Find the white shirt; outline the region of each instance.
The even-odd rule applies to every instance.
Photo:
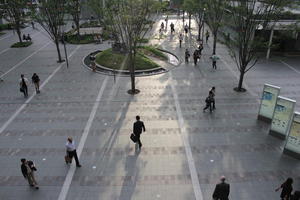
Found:
[[[75,147],[75,143],[73,140],[71,144],[69,141],[67,141],[65,146],[66,146],[68,152],[74,151],[76,149]]]
[[[28,82],[29,83],[27,78],[24,77],[24,80],[27,86],[28,86]],[[22,77],[19,81],[20,86],[22,86]]]

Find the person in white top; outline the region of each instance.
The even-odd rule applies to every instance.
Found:
[[[28,79],[23,76],[25,75],[21,74],[21,79],[19,81],[20,88],[20,92],[24,93],[24,96],[25,98],[28,97],[28,86],[27,88],[28,83]]]
[[[80,163],[79,162],[76,150],[75,143],[71,137],[70,136],[67,140],[66,145],[65,143],[67,153],[70,158],[72,159],[74,157],[76,164],[77,167],[81,167]]]

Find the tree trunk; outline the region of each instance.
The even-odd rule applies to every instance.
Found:
[[[22,43],[23,42],[22,39],[21,32],[19,24],[15,24],[16,28],[15,26],[16,30],[19,40],[19,42]]]
[[[185,11],[183,9],[183,16],[182,21],[183,19],[183,27],[184,25],[185,19],[184,14],[185,16]]]
[[[135,70],[134,57],[134,53],[132,49],[133,48],[129,48],[129,67],[130,71],[131,83],[131,91],[133,95],[135,92]]]
[[[55,39],[55,43],[58,55],[58,62],[62,62],[61,53],[60,52],[59,43],[58,39]]]
[[[240,72],[240,76],[238,86],[237,91],[243,91],[243,90],[242,86],[245,73],[245,71],[244,66]]]
[[[191,28],[191,14],[189,14],[189,31]]]
[[[76,19],[76,26],[77,36],[80,41],[80,30],[79,19],[79,17],[77,21]]]
[[[216,54],[216,50],[217,36],[217,31],[216,31],[212,34],[214,35],[213,46],[213,54]]]
[[[202,20],[202,18],[200,14],[200,11],[198,14],[199,19],[198,30],[198,40],[199,42],[201,38],[201,34],[202,24],[201,26],[202,22],[201,18]]]

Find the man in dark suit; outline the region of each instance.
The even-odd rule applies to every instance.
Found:
[[[133,128],[133,132],[137,139],[137,143],[138,143],[140,150],[142,146],[141,140],[140,142],[140,137],[141,133],[146,131],[145,128],[144,124],[141,120],[140,122],[140,116],[136,116],[136,120],[138,120],[134,123]]]
[[[230,185],[227,183],[225,183],[226,178],[223,175],[220,180],[221,180],[221,183],[217,184],[214,191],[213,195],[213,199],[216,200],[229,200],[228,195],[229,197],[230,189]]]

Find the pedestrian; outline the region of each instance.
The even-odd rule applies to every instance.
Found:
[[[33,21],[31,21],[32,29],[35,29],[35,25]]]
[[[162,21],[161,26],[161,30],[164,30],[164,23]]]
[[[140,138],[140,135],[143,134],[141,133],[146,131],[143,121],[140,121],[140,116],[136,116],[136,121],[133,125],[133,132],[136,137],[138,145],[139,145],[139,149],[141,149],[142,145]]]
[[[230,186],[228,183],[225,183],[226,178],[224,177],[226,176],[222,176],[220,179],[221,183],[218,183],[216,186],[212,196],[214,200],[229,200]]]
[[[166,29],[167,31],[168,21],[168,15],[165,19],[166,25]]]
[[[70,161],[71,163],[73,156],[74,158],[76,163],[76,167],[81,167],[80,163],[79,162],[75,146],[75,143],[71,137],[68,137],[67,141],[65,147],[66,145],[66,148],[67,154],[71,161]]]
[[[200,43],[198,49],[200,57],[202,55],[203,45],[204,44]]]
[[[213,86],[213,87],[208,91],[213,93],[212,94],[213,98],[211,103],[214,105],[212,106],[214,111],[215,108],[216,110],[215,105],[215,87]]]
[[[93,72],[96,72],[96,65],[95,61],[92,61],[91,64],[91,68]]]
[[[185,52],[185,62],[188,63],[189,61],[190,54],[188,49],[186,49]]]
[[[36,93],[40,93],[39,87],[40,83],[40,79],[38,75],[35,73],[34,73],[32,77],[32,83],[35,85]]]
[[[280,196],[281,200],[289,200],[291,196],[291,194],[293,190],[292,183],[293,185],[293,179],[289,177],[282,185],[281,183],[281,186],[274,190],[276,191],[276,192],[280,190],[278,189],[282,189]]]
[[[174,31],[175,33],[174,25],[172,21],[170,25],[171,29],[171,33],[172,35]]]
[[[208,96],[205,100],[206,105],[203,109],[203,112],[207,111],[205,110],[209,108],[211,113],[212,111],[212,105],[211,105],[213,101],[214,101],[212,92],[210,91]]]
[[[31,41],[32,40],[30,36],[30,34],[28,34],[26,38],[26,41]]]
[[[181,48],[183,39],[183,34],[181,32],[179,35],[180,48]]]
[[[25,34],[23,34],[23,41],[27,41],[27,38]]]
[[[186,23],[184,27],[185,33],[186,35],[188,32],[189,27],[188,26]]]
[[[208,43],[208,38],[209,40],[210,34],[208,30],[207,30],[205,35],[206,37],[206,43]]]
[[[290,200],[300,200],[300,191],[295,191],[293,195],[292,195]]]
[[[213,69],[217,69],[217,64],[216,66],[217,60],[220,58],[214,54],[211,56],[212,61],[212,65]]]
[[[199,59],[198,50],[196,49],[193,54],[194,64],[195,65],[197,65],[198,57]]]
[[[27,179],[28,182],[31,187],[35,187],[36,189],[40,189],[39,188],[34,176],[34,171],[36,171],[37,170],[32,161],[28,161],[24,158],[22,158],[21,161],[21,171],[25,179]]]
[[[26,79],[22,73],[21,75],[21,79],[19,81],[20,88],[20,92],[21,92],[23,93],[25,98],[28,97],[28,82],[27,77]]]

